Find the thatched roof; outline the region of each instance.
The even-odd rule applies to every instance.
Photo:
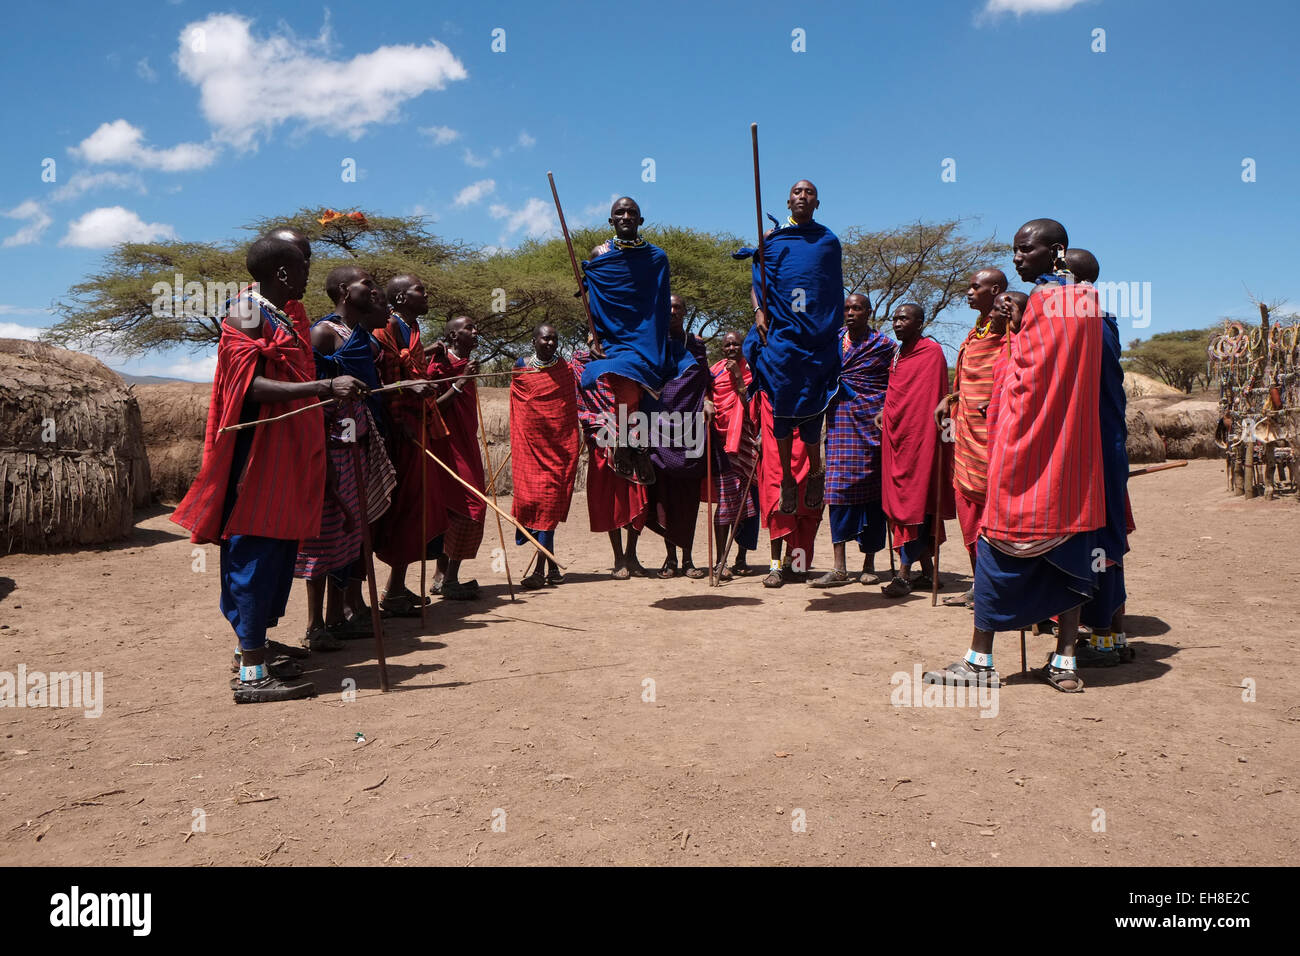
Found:
[[[138,405],[130,390],[115,373],[91,356],[30,341],[0,339],[0,553],[99,543],[130,535],[134,507],[149,501],[149,476]]]

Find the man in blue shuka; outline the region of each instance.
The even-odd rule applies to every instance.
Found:
[[[784,224],[765,234],[761,249],[754,253],[752,298],[755,323],[744,344],[744,355],[754,373],[748,393],[763,392],[771,404],[782,475],[778,508],[784,514],[796,513],[798,484],[791,467],[794,430],[808,449],[810,471],[804,486],[804,506],[811,510],[823,507],[825,479],[821,448],[822,430],[826,409],[841,389],[839,336],[844,304],[840,242],[830,230],[812,219],[820,203],[815,185],[806,179],[792,185],[787,202],[789,216]],[[766,292],[762,287],[765,266]]]

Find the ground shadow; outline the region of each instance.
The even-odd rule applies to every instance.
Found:
[[[1157,680],[1174,669],[1164,660],[1178,653],[1181,649],[1175,646],[1150,642],[1140,639],[1132,643],[1137,656],[1133,661],[1116,666],[1079,668],[1085,687],[1113,687]],[[1041,637],[1036,640],[1027,636],[1027,662],[1031,669],[1042,668],[1055,642]],[[1031,673],[1003,674],[1003,684],[1040,683],[1042,679]],[[1019,664],[1017,645],[1014,651],[1017,669]],[[1008,644],[1008,650],[1013,646],[1013,642]]]
[[[673,611],[716,610],[732,607],[751,605],[759,605],[763,603],[759,598],[707,593],[706,595],[687,595],[665,598],[652,602],[649,606],[657,609]]]
[[[1152,637],[1167,634],[1171,629],[1170,625],[1161,619],[1153,616],[1143,615],[1132,615],[1124,614],[1124,630],[1127,635],[1141,637]]]
[[[0,601],[2,601],[11,593],[15,590],[16,584],[14,579],[6,577],[0,577]]]

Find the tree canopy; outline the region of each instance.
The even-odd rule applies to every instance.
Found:
[[[1137,339],[1130,342],[1122,360],[1124,367],[1158,379],[1168,385],[1190,394],[1196,387],[1209,388],[1212,382],[1207,360],[1207,348],[1211,338],[1219,329],[1201,330],[1186,330],[1157,333],[1146,340]]]
[[[464,314],[473,318],[481,333],[480,362],[507,361],[526,351],[536,324],[555,324],[564,344],[571,347],[585,340],[586,322],[565,244],[562,239],[528,240],[512,250],[486,250],[432,234],[424,217],[385,217],[354,210],[300,209],[286,216],[267,217],[245,225],[246,239],[221,243],[163,242],[122,244],[107,254],[99,271],[73,286],[55,309],[60,318],[44,337],[54,344],[134,356],[173,346],[210,347],[218,341],[223,303],[248,277],[243,263],[247,246],[256,237],[276,227],[295,227],[311,240],[313,252],[305,307],[313,318],[332,311],[323,287],[326,274],[340,263],[354,263],[370,271],[381,284],[397,274],[414,273],[423,279],[431,301],[426,330],[439,336],[448,317]],[[916,301],[925,308],[928,326],[965,291],[968,273],[1003,258],[1007,248],[993,237],[971,238],[964,233],[962,219],[879,231],[850,228],[842,238],[846,290],[868,293],[875,325],[881,324],[900,301]],[[716,353],[725,331],[746,331],[751,323],[750,265],[729,256],[745,242],[736,236],[671,225],[645,227],[644,238],[664,248],[671,262],[673,290],[687,302],[686,329],[708,340]],[[579,229],[572,236],[579,260],[609,236],[607,228]]]

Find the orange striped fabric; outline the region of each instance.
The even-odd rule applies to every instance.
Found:
[[[1002,335],[979,338],[973,329],[968,335],[958,354],[954,386],[959,399],[953,410],[954,466],[954,483],[971,499],[982,502],[986,494],[988,465],[988,423],[986,413],[993,392],[993,363],[1004,341]]]

